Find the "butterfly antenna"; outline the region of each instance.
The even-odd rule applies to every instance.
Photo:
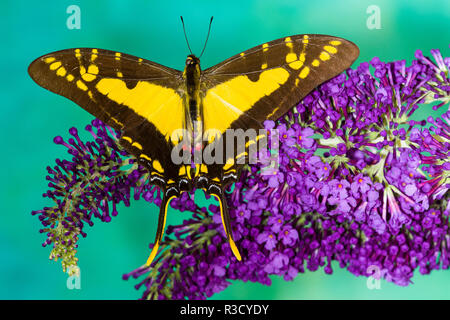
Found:
[[[200,58],[205,50],[207,42],[208,42],[209,37],[212,23],[213,19],[213,15],[210,20],[209,28],[208,31],[204,46],[199,57]]]
[[[188,48],[191,54],[193,54],[189,44],[186,32],[185,27],[184,21],[182,16],[180,16],[183,28],[184,33]]]

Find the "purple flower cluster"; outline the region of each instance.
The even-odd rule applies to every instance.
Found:
[[[410,284],[414,270],[427,275],[431,270],[448,269],[450,262],[449,250],[450,242],[449,220],[450,210],[450,111],[422,121],[414,121],[411,117],[417,109],[429,108],[438,111],[450,101],[450,58],[443,58],[438,50],[432,50],[435,63],[418,51],[410,67],[403,61],[384,63],[377,58],[330,80],[313,91],[286,115],[275,122],[266,121],[265,128],[278,131],[278,168],[268,171],[264,162],[246,167],[237,183],[226,194],[235,239],[243,260],[237,261],[231,251],[223,230],[219,209],[215,202],[207,208],[197,206],[188,192],[171,202],[172,208],[193,213],[180,225],[168,227],[161,251],[150,268],[143,266],[125,275],[123,279],[143,278],[135,287],[144,289],[142,299],[204,299],[225,289],[232,280],[250,281],[270,285],[270,275],[278,275],[289,281],[307,269],[313,271],[323,267],[326,273],[332,274],[331,262],[336,261],[355,275],[370,276],[375,268],[385,280],[404,286]],[[92,133],[97,142],[84,145],[77,136],[66,143],[59,137],[55,142],[65,144],[73,157],[72,161],[57,161],[58,166],[49,170],[52,191],[44,195],[55,200],[57,206],[37,211],[48,235],[47,244],[53,243],[55,255],[74,263],[73,249],[66,243],[75,244],[85,222],[92,225],[92,217],[107,221],[116,214],[115,205],[121,201],[129,205],[130,195],[160,204],[159,188],[147,185],[147,173],[131,159],[123,160],[124,152],[117,146],[115,133],[97,121],[95,127],[98,133]]]

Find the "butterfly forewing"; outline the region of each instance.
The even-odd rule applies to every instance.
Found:
[[[122,53],[106,50],[91,48],[78,48],[59,51],[45,55],[35,60],[28,69],[30,75],[38,84],[47,89],[68,98],[110,126],[122,132],[121,144],[147,167],[155,177],[155,182],[163,186],[166,180],[177,178],[178,167],[170,161],[170,156],[173,145],[170,139],[172,131],[182,127],[182,98],[179,92],[182,85],[182,75],[180,71],[174,70],[147,60]],[[178,117],[167,117],[168,113],[178,114]]]
[[[212,99],[213,94],[218,95],[225,101],[224,105],[228,108],[232,105],[255,120],[262,122],[268,119],[273,120],[277,119],[321,83],[339,74],[349,67],[358,56],[359,50],[357,46],[348,40],[331,36],[311,34],[307,35],[297,35],[279,39],[260,45],[236,55],[204,71],[203,78],[206,84],[206,101],[209,93],[211,101],[219,99]],[[223,96],[226,92],[233,92],[233,98]]]

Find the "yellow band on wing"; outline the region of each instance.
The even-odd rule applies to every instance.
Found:
[[[183,104],[180,96],[175,90],[154,84],[143,80],[137,82],[135,87],[131,89],[128,88],[125,81],[121,79],[103,78],[95,85],[99,92],[118,104],[122,104],[129,107],[136,113],[151,122],[168,141],[173,131],[183,128],[181,116],[167,116],[170,115],[183,115]]]
[[[203,102],[204,110],[204,127],[206,133],[209,129],[214,129],[223,133],[237,119],[245,112],[251,108],[261,99],[271,94],[287,81],[289,77],[289,72],[280,66],[279,68],[268,69],[262,72],[257,81],[253,81],[246,75],[237,76],[214,87],[207,91],[206,95]],[[220,113],[220,117],[216,116]]]

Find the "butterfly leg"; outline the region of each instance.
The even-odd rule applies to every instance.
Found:
[[[156,255],[158,251],[159,245],[161,242],[163,237],[168,207],[169,204],[172,199],[177,197],[178,195],[173,192],[167,192],[171,190],[170,188],[164,192],[163,200],[161,204],[160,209],[158,221],[158,225],[156,235],[155,242],[151,252],[147,260],[146,265],[150,266]]]
[[[230,221],[231,221],[229,214],[228,208],[224,194],[223,190],[219,191],[221,192],[213,192],[215,191],[210,192],[219,202],[222,221],[223,226],[229,243],[232,251],[238,261],[241,261],[241,256],[233,238]]]

